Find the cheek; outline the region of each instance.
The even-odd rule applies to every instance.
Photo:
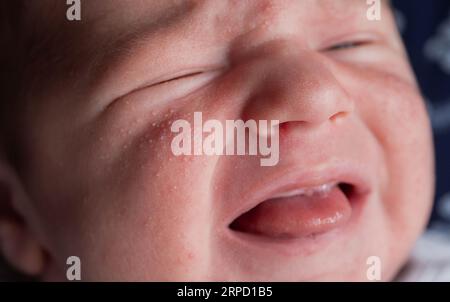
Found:
[[[107,279],[113,276],[125,280],[136,279],[147,280],[145,279],[157,280],[185,278],[198,279],[202,274],[208,255],[206,250],[210,224],[210,211],[205,187],[206,187],[207,174],[204,179],[198,176],[200,171],[192,169],[192,173],[197,173],[196,184],[192,182],[193,176],[183,178],[181,171],[188,167],[183,163],[169,162],[159,169],[153,170],[152,165],[159,165],[153,160],[147,160],[143,166],[137,159],[135,163],[130,163],[126,170],[117,173],[121,179],[111,186],[107,185],[91,190],[87,200],[93,204],[84,206],[81,226],[72,238],[79,238],[80,253],[85,255],[91,265],[93,278]]]
[[[433,198],[434,170],[431,129],[423,100],[414,86],[401,80],[397,77],[385,75],[371,81],[358,94],[361,103],[359,107],[361,117],[375,138],[383,157],[386,170],[386,175],[381,178],[379,197],[382,204],[382,210],[387,222],[386,231],[392,238],[392,245],[404,245],[402,249],[411,244],[420,233],[428,217]]]
[[[182,118],[190,121],[189,115],[173,112],[173,116],[168,115],[166,120],[155,122],[151,121],[121,138],[114,138],[99,149],[116,149],[108,160],[93,157],[89,160],[95,167],[90,175],[97,175],[91,182],[99,185],[91,186],[87,197],[95,203],[95,207],[86,207],[85,212],[91,224],[87,225],[92,238],[100,238],[85,250],[94,268],[100,272],[92,271],[92,275],[100,279],[119,275],[126,280],[135,279],[175,280],[180,278],[196,280],[202,278],[206,272],[208,261],[208,243],[212,225],[211,204],[209,194],[213,177],[214,160],[212,157],[174,156],[170,148],[174,134],[170,132],[171,121]],[[85,238],[79,245],[86,245],[90,238]],[[126,143],[127,148],[119,147]],[[106,264],[99,268],[99,263]],[[112,137],[105,134],[105,138]],[[88,230],[79,230],[83,233]]]
[[[56,180],[41,188],[39,198],[42,202],[42,211],[48,236],[52,241],[52,252],[59,257],[60,267],[65,268],[65,255],[77,255],[82,260],[84,280],[117,280],[200,280],[205,278],[208,261],[208,243],[212,225],[209,193],[215,160],[211,157],[175,157],[170,148],[173,135],[170,131],[171,120],[180,118],[191,120],[188,113],[169,109],[165,112],[144,112],[130,108],[117,108],[117,114],[110,114],[87,131],[76,136],[64,136],[64,150],[53,150],[51,157],[60,159],[66,164],[49,166],[39,171],[50,171],[49,176],[59,175]],[[35,177],[35,179],[50,179],[47,177]]]

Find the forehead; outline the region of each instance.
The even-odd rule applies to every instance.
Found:
[[[226,16],[232,19],[250,17],[258,19],[271,19],[283,13],[288,9],[294,10],[298,13],[304,13],[304,17],[309,17],[321,15],[330,18],[345,18],[367,6],[366,1],[358,0],[167,0],[163,1],[157,0],[104,0],[100,1],[80,1],[82,10],[83,22],[96,24],[101,23],[105,26],[118,27],[129,23],[132,18],[135,22],[141,18],[163,22],[175,15],[183,15],[193,17],[215,17]],[[68,6],[64,0],[22,1],[28,18],[39,18],[39,23],[44,24],[54,21],[64,19]],[[386,1],[382,0],[383,6]]]
[[[137,52],[154,53],[152,58],[157,59],[168,55],[171,50],[185,48],[205,49],[213,47],[259,27],[265,27],[268,31],[290,33],[301,36],[305,31],[312,32],[309,36],[323,37],[351,27],[365,26],[368,6],[364,0],[164,0],[119,0],[81,1],[81,22],[69,22],[66,18],[66,12],[69,6],[65,1],[53,0],[25,1],[25,19],[36,43],[30,43],[35,49],[30,50],[35,54],[28,57],[37,58],[38,67],[47,71],[51,68],[55,68],[55,78],[58,73],[79,69],[91,61],[100,66],[108,66],[117,65],[133,57]],[[48,61],[59,63],[52,66],[48,65]],[[309,35],[303,35],[307,41]]]
[[[135,37],[143,33],[163,31],[168,34],[175,32],[185,32],[202,26],[217,35],[235,34],[239,32],[248,31],[262,25],[278,27],[282,22],[286,26],[291,26],[290,30],[300,32],[306,28],[319,30],[326,26],[337,29],[334,25],[338,26],[356,24],[363,22],[366,16],[367,4],[362,0],[164,0],[119,0],[81,1],[82,22],[67,22],[66,17],[66,11],[69,5],[59,0],[44,0],[42,1],[25,1],[25,14],[24,19],[28,26],[27,30],[37,36],[36,40],[55,40],[60,37],[66,40],[79,40],[76,46],[82,46],[83,42],[87,38],[95,36],[97,44],[102,42],[101,38],[123,40],[124,36]],[[64,41],[56,41],[56,44],[64,45]]]

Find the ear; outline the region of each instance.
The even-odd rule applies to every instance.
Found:
[[[0,153],[0,252],[9,264],[17,270],[28,275],[36,276],[41,275],[44,271],[46,256],[46,252],[36,239],[25,217],[27,217],[24,209],[29,208],[30,203],[23,186],[20,182],[17,174]]]

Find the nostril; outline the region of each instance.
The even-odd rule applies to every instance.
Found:
[[[291,129],[296,128],[299,126],[304,127],[308,125],[309,124],[305,121],[291,121],[287,122],[283,122],[279,124],[279,129],[280,131],[285,133],[290,131]]]
[[[338,122],[338,121],[347,117],[349,113],[347,112],[339,112],[335,114],[330,117],[330,121],[334,122]]]

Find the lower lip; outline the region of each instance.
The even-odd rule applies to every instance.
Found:
[[[300,252],[308,253],[325,243],[335,239],[338,234],[342,234],[360,215],[361,207],[368,194],[347,197],[337,186],[325,196],[320,198],[313,198],[305,201],[304,197],[296,196],[284,199],[266,201],[253,211],[242,223],[248,225],[232,226],[229,230],[233,237],[246,244],[254,245],[271,248],[278,246],[284,251],[289,254]],[[245,232],[237,230],[245,228]]]

